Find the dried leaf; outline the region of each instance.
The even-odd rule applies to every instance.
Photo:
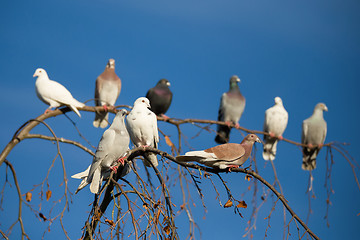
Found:
[[[167,145],[171,147],[174,147],[174,145],[168,136],[165,136],[165,140]]]
[[[163,229],[168,236],[170,233],[170,226],[168,225],[163,228]]]
[[[106,219],[105,222],[112,226],[113,228],[115,225],[115,224],[113,220]]]
[[[233,204],[233,203],[230,199],[225,203],[224,208],[228,208],[232,206]]]
[[[148,203],[144,203],[143,206],[147,211],[148,208]]]
[[[238,205],[236,206],[239,208],[247,208],[247,203],[246,205],[245,201],[240,201]]]
[[[245,177],[245,180],[250,181],[253,177],[251,175],[247,174]]]
[[[46,199],[47,201],[51,198],[52,194],[51,190],[47,190],[46,195]]]
[[[48,219],[41,213],[39,213],[39,217],[40,217],[45,221]]]
[[[26,196],[26,201],[29,202],[32,200],[32,193],[31,192],[27,192],[25,196]]]
[[[185,203],[181,205],[180,208],[182,211],[185,207]]]

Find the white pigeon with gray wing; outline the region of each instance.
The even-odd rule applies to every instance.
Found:
[[[103,73],[99,75],[96,80],[95,95],[95,102],[96,106],[104,106],[105,110],[108,106],[113,107],[120,93],[121,89],[121,82],[120,78],[116,75],[115,70],[115,60],[110,58]],[[108,112],[104,111],[105,112],[95,112],[95,119],[93,122],[93,127],[98,127],[105,128],[108,124]]]
[[[224,92],[221,98],[220,105],[218,113],[218,121],[222,121],[226,122],[229,126],[219,125],[217,127],[217,133],[215,139],[216,143],[223,144],[229,142],[229,135],[231,129],[229,125],[234,123],[237,128],[239,125],[238,123],[242,115],[245,108],[245,102],[246,104],[245,98],[241,93],[238,84],[240,80],[238,76],[235,75],[230,78],[230,88],[228,92]]]
[[[81,115],[77,108],[85,107],[85,104],[78,101],[72,95],[64,86],[57,82],[49,79],[47,72],[41,68],[37,68],[33,76],[33,77],[37,77],[35,84],[36,93],[40,100],[49,105],[49,108],[45,112],[45,113],[53,108],[56,108],[64,105],[70,107],[80,118]]]
[[[128,130],[131,140],[136,147],[145,146],[150,146],[156,149],[159,141],[158,129],[157,124],[157,118],[155,114],[150,110],[150,103],[148,99],[144,97],[139,97],[134,103],[133,108],[127,117],[126,126]],[[145,153],[144,156],[147,160],[144,160],[144,164],[148,167],[152,166],[148,161],[150,161],[154,167],[157,167],[158,165],[157,155],[153,153]]]
[[[127,111],[122,108],[116,115],[110,127],[104,132],[100,141],[97,148],[91,167],[90,166],[87,182],[90,186],[90,192],[97,194],[99,190],[102,181],[104,177],[102,173],[109,170],[109,169],[116,161],[125,156],[129,148],[130,139],[124,121]]]
[[[301,142],[309,146],[303,148],[303,153],[302,170],[312,170],[316,168],[316,158],[325,140],[327,132],[327,124],[323,117],[323,111],[328,111],[327,106],[323,103],[318,103],[315,107],[312,116],[307,119],[303,121],[302,128],[302,137]]]
[[[274,160],[276,155],[278,139],[282,139],[282,135],[287,127],[288,119],[288,113],[283,105],[282,99],[279,97],[275,97],[275,105],[272,107],[266,110],[263,131],[268,133],[271,135],[264,135],[263,156],[264,160]]]

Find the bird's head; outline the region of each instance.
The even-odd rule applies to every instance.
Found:
[[[169,87],[170,86],[170,82],[166,79],[160,79],[157,84],[158,85],[165,85]]]
[[[324,111],[328,111],[328,110],[327,106],[323,103],[318,103],[315,107],[315,111],[316,109]]]
[[[115,68],[115,60],[111,58],[110,60],[109,58],[106,68]]]
[[[142,97],[138,98],[134,103],[134,106],[140,105],[139,106],[143,105],[141,106],[147,106],[145,107],[150,108],[150,102],[148,98],[144,97]]]
[[[47,75],[46,71],[44,69],[40,68],[38,68],[37,70],[36,68],[35,74],[34,72],[33,77],[39,77],[45,75]]]
[[[246,142],[244,141],[252,143],[257,142],[262,143],[258,136],[254,134],[248,134],[244,139],[242,142]]]
[[[281,98],[277,96],[277,97],[274,98],[275,104],[281,104],[282,106],[283,103]]]

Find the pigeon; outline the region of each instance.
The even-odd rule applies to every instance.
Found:
[[[130,138],[126,128],[124,120],[127,113],[126,109],[121,109],[116,115],[111,125],[103,134],[98,146],[90,168],[88,172],[87,183],[90,184],[90,191],[95,194],[97,194],[104,176],[103,172],[108,171],[111,166],[117,161],[122,161],[123,164],[123,158],[127,153],[129,149]]]
[[[263,156],[264,160],[274,160],[276,155],[277,145],[278,139],[282,140],[282,135],[286,128],[288,121],[288,114],[283,105],[282,99],[279,97],[275,97],[275,105],[272,107],[266,110],[263,131],[269,133],[271,136],[265,135],[264,136]]]
[[[142,147],[148,146],[156,148],[159,141],[158,129],[157,124],[157,120],[156,116],[153,112],[149,110],[150,106],[150,103],[148,99],[144,97],[139,97],[134,103],[133,108],[127,117],[126,126],[128,130],[131,140],[136,147],[144,146]],[[150,161],[154,167],[157,167],[158,165],[157,155],[153,153],[145,153],[144,157],[148,160],[144,160],[144,164],[148,167],[151,167],[151,164],[147,161]]]
[[[173,95],[170,89],[169,90],[170,82],[166,79],[160,79],[154,88],[149,89],[146,95],[146,98],[148,98],[150,102],[151,108],[150,110],[154,112],[156,115],[161,116],[165,118],[168,118],[165,114],[170,106],[172,99],[172,95]]]
[[[205,150],[199,151],[191,151],[184,154],[176,157],[176,161],[183,162],[195,161],[201,164],[203,164],[209,167],[216,168],[224,169],[232,167],[238,167],[242,165],[247,160],[251,153],[254,142],[262,142],[255,134],[248,134],[243,140],[240,144],[234,143],[228,143],[216,146]]]
[[[110,58],[103,73],[99,75],[96,80],[95,93],[95,102],[96,106],[104,106],[105,110],[107,110],[107,106],[114,106],[117,99],[120,93],[121,89],[121,82],[120,78],[116,75],[115,70],[115,60]],[[95,119],[93,122],[93,127],[99,127],[104,128],[108,126],[108,112],[95,112]]]
[[[312,116],[307,119],[303,121],[302,128],[302,137],[301,142],[309,146],[303,148],[303,153],[302,170],[314,170],[316,167],[316,158],[325,140],[327,132],[327,124],[323,117],[323,111],[328,111],[327,106],[323,103],[318,103],[315,107]],[[319,145],[315,147],[313,145]]]
[[[50,105],[48,109],[44,112],[46,113],[52,109],[50,108],[56,108],[65,105],[69,107],[81,118],[81,115],[77,108],[85,107],[85,104],[78,101],[74,98],[71,94],[64,86],[57,82],[49,79],[47,72],[41,68],[37,68],[33,76],[33,77],[37,77],[35,84],[36,93],[40,100],[46,104]]]
[[[223,94],[221,98],[220,105],[218,113],[218,121],[225,121],[229,126],[219,125],[217,127],[217,133],[215,139],[216,142],[220,144],[227,143],[229,140],[230,129],[231,131],[230,124],[233,123],[236,127],[240,127],[238,123],[241,117],[245,107],[245,98],[241,93],[238,86],[238,82],[241,82],[238,76],[235,75],[230,78],[230,87],[229,91]]]
[[[72,175],[71,177],[76,179],[80,179],[82,180],[75,193],[76,194],[82,189],[89,184],[88,181],[88,177],[90,169],[92,165],[89,165],[87,169],[84,171],[83,172]],[[125,165],[119,167],[117,170],[118,172],[121,171],[120,176],[121,177],[123,177],[127,175],[131,170],[131,169],[128,163],[123,164]],[[107,180],[110,177],[111,171],[110,167],[109,169],[105,169],[105,170],[101,172],[101,177],[103,180]]]

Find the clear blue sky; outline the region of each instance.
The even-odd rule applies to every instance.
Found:
[[[109,57],[116,59],[116,71],[123,81],[123,88],[117,103],[131,105],[161,78],[169,78],[174,96],[168,116],[180,118],[216,119],[220,95],[228,89],[230,75],[237,74],[241,80],[240,89],[248,101],[240,125],[261,131],[265,110],[272,105],[274,96],[281,96],[289,115],[289,125],[283,136],[300,142],[302,120],[310,116],[316,103],[324,101],[330,110],[324,116],[329,126],[326,142],[335,141],[352,143],[345,148],[357,160],[359,110],[360,44],[360,2],[353,0],[280,1],[198,0],[171,1],[167,0],[141,1],[104,0],[100,1],[4,1],[0,10],[0,67],[1,79],[0,110],[2,114],[0,129],[0,149],[4,147],[21,124],[41,114],[48,107],[36,97],[32,75],[38,66],[46,69],[50,77],[66,86],[78,100],[83,101],[93,98],[95,79],[103,70]],[[329,211],[330,228],[326,227],[325,215],[326,209],[325,168],[325,149],[318,156],[318,166],[314,174],[314,187],[317,198],[312,200],[313,213],[308,226],[322,239],[354,239],[359,236],[360,216],[360,194],[348,163],[336,152],[331,181],[335,192],[331,197],[332,205]],[[198,196],[193,196],[197,206],[194,210],[195,218],[202,231],[203,239],[239,239],[243,235],[252,207],[242,211],[244,219],[238,218],[231,209],[220,208],[210,184],[205,179],[202,185],[208,207],[205,221]],[[308,174],[301,169],[301,150],[297,147],[281,141],[275,162],[284,193],[293,209],[302,219],[306,219],[308,204],[306,192]],[[26,140],[17,146],[8,157],[17,171],[23,193],[42,181],[56,152],[55,145],[42,140]],[[72,240],[79,238],[93,198],[87,188],[72,198],[73,202],[64,218],[65,226]],[[61,149],[65,159],[68,176],[87,168],[92,158],[71,146],[62,145]],[[18,203],[14,188],[7,188],[3,206],[6,211],[0,212],[1,230],[6,230],[16,218]],[[68,114],[94,146],[104,131],[92,127],[93,114],[83,112],[81,120],[73,113]],[[59,137],[82,141],[66,118],[62,116],[47,121]],[[47,225],[37,220],[32,212],[24,208],[25,229],[32,239],[40,239]],[[184,130],[192,147],[202,149],[214,146],[214,133],[204,133],[201,137],[190,139],[199,130],[187,125]],[[242,174],[228,174],[224,177],[240,200],[248,185]],[[268,232],[268,239],[280,239],[282,235],[282,208],[278,204]],[[271,205],[267,204],[260,211],[253,239],[263,238]],[[59,159],[57,160],[49,181],[51,190],[59,192],[62,172]],[[271,166],[262,160],[259,145],[256,154],[260,173],[271,183],[273,176]],[[45,235],[45,239],[65,239],[58,222],[52,225],[51,232]],[[182,239],[187,235],[188,225],[183,212],[179,217],[179,229]],[[159,128],[176,138],[174,127],[159,123]],[[232,131],[231,142],[241,142],[241,133]],[[69,178],[70,189],[74,191],[80,182]],[[42,210],[45,214],[50,210],[51,204],[44,201]],[[32,132],[49,134],[44,127],[39,126]],[[177,207],[181,205],[180,196],[172,191]],[[1,165],[0,181],[4,183],[5,165]],[[13,240],[18,238],[20,230],[17,225],[13,231]],[[171,152],[162,139],[160,149]],[[244,197],[250,207],[251,193]],[[291,239],[296,239],[297,233],[293,227]],[[226,202],[226,194],[222,192],[222,202]]]

